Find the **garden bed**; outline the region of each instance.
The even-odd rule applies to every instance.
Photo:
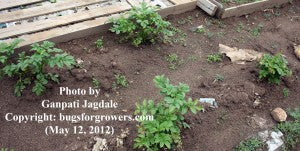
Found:
[[[1,116],[0,131],[1,137],[0,144],[8,147],[12,147],[16,150],[41,150],[46,151],[59,150],[91,150],[94,144],[94,135],[65,135],[45,136],[44,129],[49,123],[38,124],[34,123],[19,124],[7,122],[1,117],[6,113],[11,112],[15,114],[50,113],[57,115],[61,111],[57,109],[45,109],[41,107],[41,100],[46,99],[60,101],[79,99],[95,100],[95,96],[62,96],[58,94],[60,86],[66,86],[70,88],[87,88],[92,86],[92,79],[97,77],[101,82],[101,95],[96,99],[113,100],[118,101],[120,110],[99,110],[95,111],[84,109],[66,109],[63,114],[133,114],[136,102],[141,102],[144,98],[159,99],[159,93],[152,81],[155,76],[163,74],[170,78],[172,84],[185,83],[191,87],[188,96],[197,99],[205,97],[215,98],[218,103],[218,108],[208,108],[206,112],[195,114],[187,114],[185,119],[191,128],[182,131],[182,151],[208,151],[231,150],[242,141],[256,134],[263,129],[250,125],[249,120],[254,114],[267,120],[267,125],[274,126],[276,123],[269,114],[275,107],[289,108],[300,107],[299,81],[300,71],[300,62],[293,53],[294,45],[300,45],[300,0],[293,3],[281,8],[275,8],[265,12],[257,12],[245,17],[228,18],[223,20],[208,17],[197,9],[181,14],[168,16],[167,20],[187,34],[185,41],[171,45],[158,43],[151,45],[143,45],[137,48],[127,43],[118,43],[117,37],[109,31],[104,31],[99,34],[69,41],[64,43],[58,43],[57,46],[83,62],[82,68],[87,70],[85,74],[66,70],[59,70],[61,77],[61,83],[48,86],[48,91],[42,96],[38,97],[33,94],[29,88],[24,91],[22,97],[18,98],[13,95],[15,80],[6,77],[0,81],[0,112]],[[220,63],[211,63],[207,62],[207,55],[219,53],[219,44],[248,49],[253,49],[259,52],[274,54],[281,52],[286,58],[293,73],[291,77],[286,78],[277,86],[258,79],[259,70],[255,61],[239,64],[232,63],[225,55]],[[121,134],[121,129],[129,128],[129,134],[124,143],[124,147],[109,146],[111,150],[120,151],[128,151],[133,150],[133,141],[136,136],[136,122],[105,122],[100,125],[114,125],[117,135]],[[128,88],[113,88],[116,74],[125,75],[129,82]],[[166,59],[169,54],[176,54],[181,62],[174,70],[170,69],[170,65]],[[89,122],[73,123],[63,123],[56,121],[49,124],[65,127],[77,125],[89,126],[94,124]],[[103,37],[104,44],[102,48],[96,48],[95,42],[99,37]],[[205,28],[206,33],[197,33],[192,30],[201,25]],[[284,98],[283,93],[283,88],[288,88],[290,94]],[[262,102],[259,106],[253,107],[253,102],[258,99]],[[101,135],[100,137],[107,138],[112,136]],[[300,148],[299,143],[295,150]]]
[[[231,17],[235,16],[236,17],[249,14],[254,12],[257,11],[262,11],[268,8],[278,7],[285,3],[292,2],[288,0],[234,0],[232,1],[220,0],[218,1],[221,5],[222,3],[222,9],[221,7],[220,13],[217,14],[218,17],[223,18]]]

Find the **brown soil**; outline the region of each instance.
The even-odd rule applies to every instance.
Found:
[[[276,107],[289,108],[300,107],[299,81],[300,71],[300,63],[293,52],[293,44],[300,45],[300,1],[282,7],[275,10],[280,12],[266,17],[265,12],[259,12],[246,16],[221,20],[208,17],[199,9],[175,16],[169,16],[167,19],[180,29],[187,33],[186,46],[179,44],[173,46],[164,44],[147,45],[136,48],[127,43],[117,44],[117,37],[108,31],[97,35],[58,44],[58,47],[85,61],[84,67],[88,73],[82,73],[74,71],[70,72],[65,70],[59,71],[61,75],[61,83],[52,85],[45,95],[39,97],[33,96],[29,89],[25,91],[23,96],[19,98],[13,96],[13,91],[15,80],[7,78],[1,80],[0,91],[0,128],[0,147],[13,147],[16,151],[23,150],[34,151],[91,150],[94,143],[92,135],[45,136],[44,131],[45,126],[50,125],[70,126],[77,124],[56,122],[18,124],[5,121],[4,114],[10,112],[17,114],[48,113],[57,114],[61,112],[67,114],[79,114],[84,112],[88,114],[132,114],[135,109],[135,103],[140,101],[144,98],[159,99],[159,93],[152,81],[154,76],[163,74],[170,78],[173,85],[181,82],[190,85],[190,91],[187,96],[196,99],[203,97],[215,97],[220,107],[216,109],[209,109],[203,113],[186,115],[186,120],[190,125],[192,129],[185,129],[182,134],[183,151],[229,151],[241,141],[254,135],[262,129],[249,125],[249,118],[255,114],[268,120],[268,124],[273,125],[277,124],[270,115],[271,110]],[[208,63],[206,59],[207,55],[218,52],[218,43],[234,47],[253,49],[260,52],[274,54],[281,52],[287,59],[293,72],[292,76],[284,79],[279,86],[272,85],[258,79],[258,73],[257,62],[248,62],[244,65],[233,64],[224,55],[222,63]],[[58,96],[59,86],[67,86],[71,88],[87,88],[92,85],[91,80],[92,76],[101,80],[102,95],[98,99],[112,99],[119,103],[119,110],[103,110],[95,111],[80,109],[70,109],[63,111],[56,109],[45,109],[40,106],[41,100],[46,99],[61,101],[70,101],[76,99],[87,99],[94,100],[94,97]],[[99,125],[113,125],[118,135],[122,129],[129,128],[130,132],[123,149],[116,148],[112,150],[133,150],[133,140],[136,135],[136,122],[107,122]],[[170,70],[164,56],[171,53],[175,53],[185,61],[176,71]],[[115,73],[125,74],[130,83],[128,88],[112,89]],[[193,32],[189,29],[203,25],[213,34],[212,38]],[[249,31],[260,23],[264,25],[262,32],[256,37],[251,35]],[[104,49],[96,49],[94,43],[99,36],[104,36]],[[216,74],[224,75],[224,82],[213,82]],[[177,20],[188,19],[188,15],[192,17],[191,23],[179,24]],[[288,97],[284,99],[282,91],[285,86],[291,91]],[[261,106],[253,108],[253,101],[260,96]],[[245,28],[240,32],[236,31],[241,22]],[[83,122],[78,124],[86,126],[97,124]],[[111,136],[100,136],[105,138]]]

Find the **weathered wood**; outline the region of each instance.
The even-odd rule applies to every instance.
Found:
[[[215,0],[210,0],[210,2],[211,2],[217,6],[218,7],[215,14],[216,17],[221,18],[219,17],[223,14],[224,8],[224,6],[222,4]]]
[[[196,2],[196,0],[168,0],[177,5],[181,4],[185,4],[193,2],[197,3]]]
[[[5,9],[6,9],[19,6],[26,5],[33,3],[36,3],[41,2],[46,0],[1,0],[0,10]]]
[[[105,28],[107,29],[108,24],[106,24],[109,19],[109,17],[102,17],[94,20],[86,21],[79,23],[73,25],[55,28],[47,31],[44,31],[32,34],[24,35],[20,36],[19,38],[25,40],[18,45],[22,47],[28,46],[34,43],[37,43],[42,41],[47,40],[54,42],[64,42],[77,38],[81,38],[89,35],[93,35],[100,32],[102,28],[103,29]],[[6,40],[5,42],[11,42],[12,40],[11,38],[10,40]]]
[[[214,16],[218,7],[213,3],[209,1],[211,0],[197,0],[197,6],[198,6],[207,13],[211,16]]]
[[[191,1],[187,3],[183,3],[178,5],[171,6],[163,9],[158,10],[158,13],[162,16],[164,17],[172,14],[175,15],[175,14],[179,14],[195,9],[197,6],[196,1]]]
[[[106,15],[122,12],[130,9],[132,7],[127,3],[123,2],[118,4],[101,8],[102,9],[95,9],[83,12],[79,12],[74,14],[57,17],[56,18],[39,21],[27,24],[15,26],[8,28],[0,29],[0,39],[3,39],[17,36],[22,35],[27,33],[31,33],[48,29],[53,28],[59,26],[67,25],[69,24],[83,21]]]
[[[24,40],[20,45],[22,48],[26,49],[30,45],[34,43],[37,43],[45,40],[49,40],[55,42],[65,42],[76,38],[80,38],[98,33],[102,30],[106,30],[109,28],[110,24],[107,23],[108,17],[101,17],[101,18],[93,20],[77,23],[73,25],[69,25],[68,27],[62,27],[40,32],[32,34],[25,35],[18,37]],[[159,13],[163,16],[167,16],[173,14],[177,14],[192,10],[196,8],[196,1],[191,1],[191,2],[179,5],[172,6],[167,8],[158,10]],[[9,42],[13,40],[14,39],[9,39],[11,40],[7,40],[4,42]],[[113,15],[113,17],[117,17],[120,15]]]
[[[290,1],[288,0],[261,0],[256,2],[245,4],[234,7],[226,8],[223,13],[221,17],[221,18],[225,18],[235,16],[240,16],[252,13],[256,11],[265,10],[263,9],[269,8],[287,3]]]
[[[103,1],[108,1],[106,0],[80,0],[76,1],[72,0],[65,0],[63,1],[47,5],[39,6],[28,9],[24,9],[11,12],[7,13],[0,14],[0,23],[3,23],[15,21],[29,18],[43,15],[53,13],[60,11],[66,10],[72,8],[78,7],[80,6],[84,6],[97,3]]]

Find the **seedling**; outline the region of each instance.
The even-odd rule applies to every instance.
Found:
[[[262,79],[266,79],[270,82],[268,83],[280,84],[281,78],[286,76],[290,76],[292,73],[290,69],[288,67],[288,63],[286,59],[280,54],[278,54],[274,56],[268,55],[270,54],[265,54],[259,63],[260,72],[259,73],[259,78]]]
[[[224,123],[227,119],[228,117],[228,112],[224,111],[223,113],[222,111],[220,115],[219,115],[217,123],[220,124]]]
[[[36,95],[40,95],[46,90],[46,86],[50,80],[58,83],[59,81],[58,79],[59,75],[54,73],[48,73],[46,68],[53,68],[55,67],[62,68],[65,66],[71,68],[75,63],[74,57],[69,55],[65,53],[60,49],[54,47],[54,43],[45,40],[42,44],[33,44],[31,50],[31,55],[26,55],[24,51],[18,54],[18,59],[16,60],[10,56],[14,53],[14,50],[19,42],[18,40],[10,44],[1,43],[0,46],[1,57],[0,55],[1,60],[0,60],[3,65],[1,72],[9,77],[14,77],[18,78],[15,88],[14,93],[17,96],[21,96],[23,90],[30,84],[34,83],[32,90]],[[8,60],[12,61],[10,63],[6,62]]]
[[[189,111],[195,114],[204,108],[198,105],[198,100],[194,101],[190,98],[186,100],[184,95],[189,91],[189,87],[187,85],[180,83],[177,86],[171,85],[169,79],[163,76],[156,76],[154,79],[155,86],[160,89],[160,93],[163,97],[162,100],[155,104],[153,100],[144,100],[142,104],[136,103],[136,109],[135,114],[141,116],[152,115],[154,120],[150,121],[138,120],[139,123],[138,128],[138,134],[134,141],[134,148],[144,149],[148,151],[169,150],[173,150],[175,145],[181,145],[181,128],[189,128],[189,126],[184,120],[184,115]]]
[[[235,146],[234,151],[255,151],[263,146],[263,142],[260,139],[256,138],[251,138],[245,141],[240,142],[240,143],[236,148]]]
[[[224,76],[219,74],[216,74],[215,78],[213,82],[213,83],[218,82],[223,82],[224,80]]]
[[[128,82],[125,76],[123,75],[118,74],[116,75],[115,76],[116,80],[116,84],[122,87],[128,87]]]
[[[98,88],[100,87],[101,83],[97,78],[93,77],[92,80],[93,87],[97,89]]]
[[[103,48],[103,38],[101,38],[97,39],[97,41],[95,43],[96,47],[99,48]]]
[[[240,24],[236,27],[236,31],[240,33],[240,31],[241,33],[243,29],[244,31],[245,27],[243,23],[238,23]]]
[[[204,34],[206,30],[205,29],[203,26],[198,26],[200,27],[196,27],[198,28],[194,31],[201,34]]]
[[[131,41],[132,45],[136,46],[137,47],[141,44],[151,42],[149,43],[153,43],[160,40],[164,42],[168,40],[165,39],[170,39],[170,37],[174,36],[174,32],[170,31],[171,23],[162,19],[162,18],[156,11],[157,8],[151,6],[144,2],[142,2],[139,7],[134,7],[129,11],[125,14],[128,16],[121,15],[121,17],[117,19],[110,19],[110,21],[113,25],[110,29],[110,31],[117,34],[117,35],[121,35],[121,40],[124,41]]]
[[[214,33],[209,31],[207,31],[206,30],[205,35],[208,39],[212,39],[214,35]]]
[[[169,68],[172,70],[176,70],[178,67],[179,66],[182,64],[182,60],[176,55],[178,54],[173,53],[168,55],[167,54],[166,59],[169,64]]]
[[[215,54],[211,54],[207,56],[207,61],[210,63],[218,62],[222,61],[222,55],[219,53]]]
[[[289,96],[289,89],[287,88],[283,88],[283,95],[285,98]]]
[[[264,26],[261,22],[259,25],[254,28],[250,31],[251,35],[257,37],[261,32]]]

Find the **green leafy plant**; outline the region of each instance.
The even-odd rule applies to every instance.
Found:
[[[285,98],[289,96],[289,89],[287,88],[283,88],[283,95]]]
[[[281,123],[277,125],[277,129],[281,131],[284,135],[283,134],[284,146],[283,150],[292,150],[296,145],[299,142],[300,138],[300,108],[296,108],[293,110],[288,110],[288,114],[293,118],[293,121],[288,121]]]
[[[240,142],[240,143],[236,148],[235,146],[234,151],[255,151],[261,147],[262,147],[263,143],[260,139],[256,138],[251,138],[245,141]]]
[[[222,55],[218,53],[216,54],[211,54],[207,56],[207,60],[209,63],[218,62],[222,61]]]
[[[189,126],[184,120],[184,116],[189,110],[195,114],[204,108],[198,105],[198,100],[193,101],[191,98],[185,101],[185,94],[189,91],[189,87],[187,85],[180,83],[177,86],[171,85],[169,79],[163,76],[156,76],[154,79],[155,86],[160,89],[160,93],[164,98],[156,104],[153,100],[144,100],[142,104],[136,104],[136,109],[135,113],[136,115],[140,114],[141,116],[152,115],[155,119],[151,121],[145,121],[139,120],[138,130],[138,134],[134,141],[135,141],[134,148],[143,148],[149,151],[155,151],[174,148],[176,147],[173,145],[181,145],[181,139],[180,135],[181,131],[181,128],[189,128]]]
[[[8,62],[13,54],[14,54],[16,48],[18,48],[18,44],[23,41],[21,39],[17,39],[12,42],[10,43],[0,43],[0,62],[3,67],[4,67],[10,62]],[[0,78],[2,77],[4,73],[2,68],[0,71]]]
[[[128,87],[128,83],[126,77],[123,75],[117,74],[116,76],[115,74],[116,82],[115,81],[116,85],[118,85],[124,87]]]
[[[268,55],[270,54],[265,54],[261,60],[260,59],[259,66],[260,70],[259,74],[259,78],[262,79],[266,78],[271,83],[280,84],[281,79],[282,77],[291,75],[292,72],[291,71],[288,67],[288,63],[286,59],[280,54],[278,54],[274,56]]]
[[[104,39],[100,38],[96,40],[98,41],[95,42],[96,47],[99,48],[103,48],[103,40]]]
[[[224,76],[219,74],[216,74],[215,78],[213,82],[213,83],[217,82],[221,82],[224,81]]]
[[[23,52],[19,53],[17,60],[10,56],[14,53],[13,49],[18,45],[18,40],[10,44],[1,44],[1,50],[0,48],[1,54],[1,58],[6,58],[6,60],[10,60],[9,63],[2,59],[1,63],[3,64],[3,69],[2,67],[1,72],[9,77],[14,77],[18,78],[15,88],[14,92],[16,96],[21,96],[22,91],[30,84],[34,83],[32,90],[36,95],[40,95],[44,92],[49,81],[50,80],[58,83],[59,82],[58,78],[58,74],[52,73],[47,72],[46,68],[53,68],[55,67],[62,68],[65,66],[70,68],[76,63],[73,57],[64,52],[60,49],[54,47],[55,44],[51,42],[45,41],[41,44],[33,44],[31,50],[31,55],[27,55]],[[3,48],[2,46],[7,46]]]
[[[131,41],[132,44],[137,47],[138,46],[143,43],[151,42],[152,43],[156,42],[159,39],[163,41],[164,42],[168,41],[169,38],[174,35],[174,31],[173,33],[170,29],[169,30],[171,23],[167,21],[164,21],[160,15],[156,12],[156,8],[153,7],[149,5],[144,2],[142,2],[141,4],[140,2],[140,7],[133,7],[127,14],[128,18],[123,15],[120,18],[116,19],[112,19],[110,20],[113,24],[109,31],[111,31],[117,34],[122,36],[121,40],[124,41]]]
[[[179,66],[182,64],[182,60],[179,58],[177,54],[173,53],[168,55],[167,54],[166,59],[169,64],[169,68],[172,70],[176,70],[178,67]]]
[[[250,32],[252,35],[253,36],[257,37],[261,32],[264,26],[264,25],[260,23],[260,24],[251,30]]]
[[[97,78],[93,77],[92,79],[92,83],[94,88],[99,88],[101,84],[101,83]]]

